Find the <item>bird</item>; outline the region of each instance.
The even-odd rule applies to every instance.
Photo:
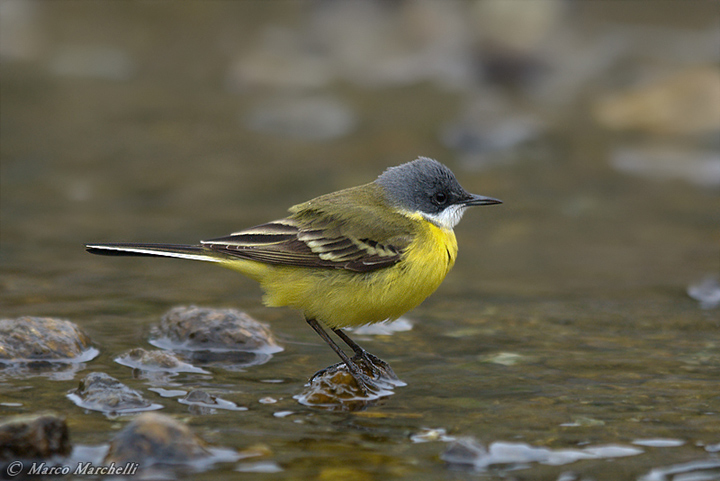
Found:
[[[454,229],[467,207],[500,204],[499,199],[469,193],[460,185],[452,171],[442,163],[427,157],[419,157],[412,161],[386,169],[373,182],[323,195],[290,208],[287,217],[192,245],[140,243],[85,244],[86,250],[93,254],[167,257],[211,262],[239,272],[258,282],[264,292],[263,301],[266,306],[287,306],[301,310],[307,323],[336,353],[365,393],[373,391],[373,381],[358,365],[378,366],[395,376],[389,366],[354,342],[342,329],[396,319],[417,306],[437,289],[455,263],[458,250]],[[355,353],[351,359],[332,339],[322,325],[334,332]]]

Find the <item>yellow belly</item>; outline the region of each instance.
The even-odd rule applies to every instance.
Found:
[[[333,328],[355,326],[397,318],[418,305],[439,286],[453,265],[457,254],[457,243],[453,232],[423,221],[420,231],[413,242],[408,246],[402,259],[394,266],[366,273],[360,273],[336,269],[310,269],[298,267],[268,265],[250,261],[228,262],[225,266],[239,271],[258,281],[265,292],[264,301],[267,306],[289,306],[302,310],[306,317],[316,319]]]

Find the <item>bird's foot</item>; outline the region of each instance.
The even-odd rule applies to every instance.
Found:
[[[376,395],[381,392],[390,390],[394,387],[407,385],[399,379],[392,369],[389,364],[369,352],[362,350],[350,359],[351,363],[350,366],[344,362],[340,362],[319,371],[312,376],[311,383],[317,378],[335,375],[337,371],[342,370],[351,374],[360,390],[365,396],[372,395]]]
[[[403,386],[406,384],[398,378],[389,364],[376,356],[364,350],[362,350],[350,359],[365,375],[374,381],[387,384],[391,387],[396,386]]]

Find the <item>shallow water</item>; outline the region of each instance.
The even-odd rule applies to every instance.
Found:
[[[3,319],[27,315],[69,318],[88,333],[101,354],[87,364],[41,373],[0,370],[0,416],[51,409],[66,415],[74,445],[102,448],[130,417],[111,418],[76,406],[65,396],[87,373],[100,370],[118,379],[189,424],[198,435],[214,446],[241,451],[259,446],[264,455],[205,467],[192,479],[234,479],[239,471],[270,479],[644,479],[670,480],[686,471],[717,480],[720,436],[720,325],[717,309],[704,309],[686,294],[687,287],[720,270],[720,205],[717,188],[676,178],[626,174],[613,168],[610,159],[618,145],[656,143],[657,137],[607,132],[595,124],[586,109],[596,93],[621,83],[627,62],[653,63],[627,54],[603,70],[601,80],[588,77],[561,103],[542,103],[531,94],[513,93],[553,126],[529,142],[481,163],[475,153],[442,144],[442,129],[456,121],[472,92],[440,88],[427,80],[415,84],[359,86],[341,78],[318,90],[336,95],[357,118],[343,129],[314,127],[332,138],[285,129],[256,132],[246,119],[265,102],[287,94],[286,87],[231,86],[231,64],[256,47],[268,25],[306,26],[321,8],[281,8],[278,2],[173,6],[39,2],[28,12],[29,53],[2,61],[0,236],[0,299]],[[288,206],[330,191],[370,181],[385,168],[426,154],[449,164],[467,190],[503,199],[504,205],[471,210],[456,229],[460,251],[457,265],[437,292],[407,316],[413,329],[383,335],[355,334],[354,339],[390,364],[406,385],[363,411],[351,413],[309,408],[294,400],[311,374],[337,361],[295,310],[263,308],[258,286],[232,272],[197,263],[149,259],[103,258],[84,253],[83,242],[138,241],[191,243],[283,216]],[[270,325],[284,349],[264,364],[240,370],[204,367],[211,374],[181,373],[173,377],[144,376],[113,360],[136,346],[148,349],[150,329],[170,307],[188,305],[240,308]],[[635,29],[692,40],[718,21],[717,12],[698,1],[694,8],[628,9],[575,6],[562,25],[577,23],[593,32],[616,26],[630,38]],[[446,453],[454,439],[471,437],[486,448],[506,446],[513,456],[453,463]],[[177,401],[192,389],[202,389],[247,410],[198,410]],[[550,465],[537,449],[588,451],[609,445],[622,447],[623,458],[599,449],[597,457]],[[716,133],[669,139],[692,152],[718,152]],[[90,46],[115,59],[109,68],[77,46]],[[684,69],[670,58],[664,68]],[[68,50],[84,61],[68,62]]]

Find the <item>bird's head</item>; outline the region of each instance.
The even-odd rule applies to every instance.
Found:
[[[389,168],[378,177],[375,182],[383,188],[388,200],[394,208],[403,212],[422,215],[425,219],[443,228],[452,229],[460,220],[466,208],[470,206],[500,204],[500,200],[494,198],[468,193],[459,183],[450,169],[436,160],[424,157],[420,157],[415,160],[398,166]]]

